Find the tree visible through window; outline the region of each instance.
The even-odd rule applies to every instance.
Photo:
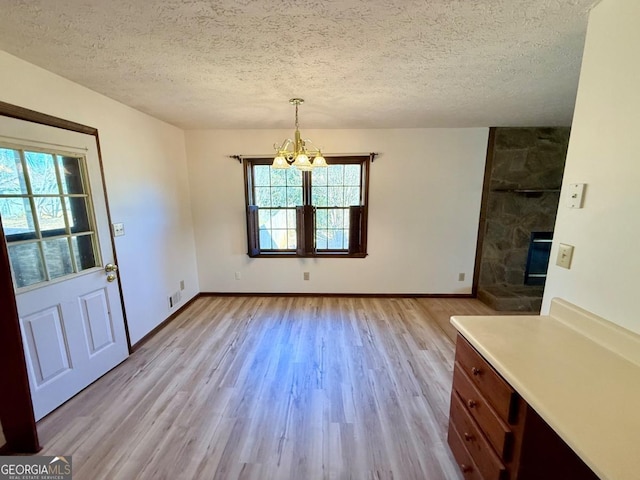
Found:
[[[317,168],[310,172],[301,172],[294,167],[284,170],[270,168],[271,159],[244,159],[246,180],[248,241],[249,256],[349,256],[362,257],[366,255],[366,218],[368,175],[370,161],[369,156],[327,158],[328,168]]]

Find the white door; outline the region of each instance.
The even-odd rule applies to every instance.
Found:
[[[128,349],[117,276],[113,263],[112,241],[95,138],[92,136],[0,116],[0,213],[9,253],[36,421],[40,419],[128,357]]]

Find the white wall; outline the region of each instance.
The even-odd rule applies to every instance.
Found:
[[[124,222],[126,235],[115,239],[131,340],[134,344],[171,314],[168,305],[168,295],[179,289],[179,281],[184,279],[186,286],[183,296],[183,302],[199,292],[187,174],[184,134],[181,130],[139,112],[8,54],[0,51],[0,100],[13,104],[97,128],[99,132],[107,187],[113,222]]]
[[[257,155],[270,154],[272,145],[293,134],[293,130],[227,130],[186,132],[187,153],[196,239],[200,286],[203,292],[276,292],[367,293],[470,293],[471,289],[488,132],[487,128],[469,129],[339,130],[302,130],[303,136],[323,146],[326,153],[380,152],[371,168],[369,207],[368,258],[362,259],[250,259],[247,255],[243,170],[241,164],[226,156],[234,154]],[[310,281],[303,281],[303,271],[310,271]],[[466,281],[458,282],[458,273],[466,273]],[[240,272],[241,280],[234,280],[234,272]]]
[[[604,0],[591,11],[575,112],[551,257],[554,264],[559,242],[575,245],[573,263],[570,270],[550,265],[542,312],[547,312],[552,297],[561,297],[626,328],[640,333],[637,296],[640,285],[640,211],[640,150],[638,140],[640,125],[640,3],[636,0]],[[583,210],[568,209],[565,205],[567,194],[566,185],[572,183],[588,183]]]

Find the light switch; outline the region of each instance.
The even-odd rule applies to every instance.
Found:
[[[581,183],[575,183],[573,184],[569,184],[568,189],[567,206],[570,208],[580,209],[583,205],[583,197],[585,188],[585,184]]]
[[[125,234],[124,224],[122,223],[113,223],[112,226],[113,236],[116,237],[120,236],[124,236]]]
[[[570,245],[560,243],[557,256],[556,265],[568,269],[570,269],[574,247]]]

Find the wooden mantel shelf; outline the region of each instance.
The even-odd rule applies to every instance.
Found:
[[[640,336],[611,323],[561,299],[553,299],[549,316],[453,316],[450,321],[457,329],[521,396],[602,480],[634,480],[640,477]]]

